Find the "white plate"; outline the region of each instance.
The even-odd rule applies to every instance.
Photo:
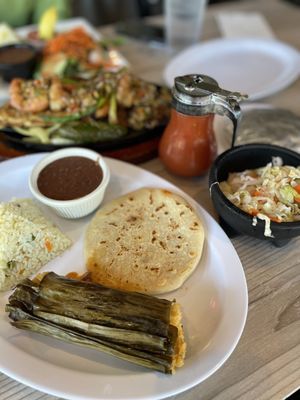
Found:
[[[56,23],[56,32],[64,32],[72,29],[76,27],[82,27],[93,39],[97,40],[101,40],[102,36],[88,21],[83,18],[73,18],[66,20],[61,20]],[[108,51],[109,57],[117,68],[128,66],[129,64],[123,55],[113,48]],[[37,29],[37,25],[30,25],[22,27],[16,29],[17,35],[21,38],[26,40],[28,34],[33,31]],[[8,89],[9,85],[0,78],[0,105],[5,102],[8,98]]]
[[[217,223],[191,198],[167,181],[138,167],[114,159],[106,159],[111,170],[111,180],[104,202],[142,186],[163,187],[182,194],[196,209],[203,221],[206,233],[206,241],[203,256],[196,270],[181,288],[164,297],[171,299],[176,298],[183,310],[183,320],[187,343],[187,354],[185,365],[172,376],[154,372],[98,352],[57,341],[57,340],[18,330],[11,326],[4,311],[7,296],[0,296],[0,371],[25,384],[47,393],[65,398],[86,400],[103,399],[160,399],[186,390],[206,379],[218,369],[232,353],[242,333],[246,319],[248,302],[246,281],[241,263],[235,250],[230,241]],[[32,166],[45,154],[35,154],[14,159],[0,164],[0,201],[8,201],[13,197],[30,197],[27,181]],[[62,256],[49,264],[43,270],[53,270],[61,274],[76,270],[80,272],[84,270],[82,251],[82,241],[85,227],[90,217],[75,221],[64,220],[47,211],[48,216],[62,228],[74,241],[73,247]]]
[[[223,38],[209,41],[194,45],[181,52],[169,62],[164,71],[164,78],[169,86],[173,86],[174,78],[181,75],[196,73],[209,75],[218,81],[219,85],[225,89],[242,92],[249,95],[249,100],[256,100],[273,94],[283,89],[293,82],[299,76],[300,70],[300,56],[297,50],[281,42],[271,39],[267,40],[261,39],[227,39]]]

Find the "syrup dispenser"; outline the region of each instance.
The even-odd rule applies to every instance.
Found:
[[[233,92],[220,88],[217,82],[210,76],[194,74],[176,77],[174,83],[172,90],[172,107],[170,120],[164,132],[159,145],[159,155],[166,168],[175,174],[181,176],[190,177],[203,175],[209,168],[217,153],[217,147],[213,127],[214,114],[224,115],[230,118],[233,123],[233,133],[232,144],[234,144],[237,124],[241,116],[240,101],[244,100],[247,96],[237,92]]]

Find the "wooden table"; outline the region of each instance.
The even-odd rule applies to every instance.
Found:
[[[300,238],[296,238],[283,248],[275,248],[270,244],[261,242],[253,238],[241,236],[231,239],[244,267],[249,291],[249,312],[244,332],[236,349],[225,364],[207,380],[190,390],[171,398],[178,400],[204,400],[208,399],[223,400],[268,400],[283,399],[298,389],[300,384],[300,273]],[[215,38],[220,36],[214,17],[221,10],[259,11],[263,14],[271,26],[277,38],[292,45],[300,50],[299,22],[300,18],[300,8],[284,1],[274,0],[248,0],[214,6],[210,6],[206,18],[203,39]],[[150,48],[144,44],[128,40],[121,49],[137,74],[146,79],[162,83],[162,71],[170,56],[164,49]],[[144,168],[172,182],[190,195],[216,218],[207,189],[207,177],[189,180],[178,178],[168,173],[157,158],[140,165]],[[25,400],[46,399],[53,400],[58,398],[43,394],[16,382],[0,373],[0,400]],[[300,79],[288,88],[264,101],[300,113]],[[108,35],[113,34],[111,27],[102,30]]]

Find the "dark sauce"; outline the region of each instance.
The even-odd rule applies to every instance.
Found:
[[[23,63],[28,61],[34,57],[34,52],[32,49],[23,47],[9,47],[0,51],[0,64],[14,64]]]
[[[54,161],[46,166],[39,174],[37,181],[37,185],[40,192],[46,197],[57,200],[73,200],[84,196],[90,193],[98,187],[103,178],[103,172],[98,162],[92,160],[85,157],[77,156],[70,156]]]

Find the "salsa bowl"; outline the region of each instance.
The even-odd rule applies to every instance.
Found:
[[[37,62],[38,54],[36,48],[29,44],[23,43],[19,43],[15,44],[11,44],[0,47],[0,74],[4,80],[8,82],[15,78],[21,78],[26,79],[31,78],[35,67]]]

